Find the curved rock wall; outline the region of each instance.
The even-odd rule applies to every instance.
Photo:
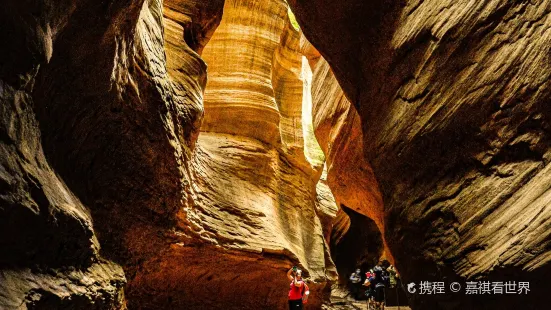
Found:
[[[358,213],[371,219],[370,225],[375,225],[378,229],[378,233],[371,233],[363,238],[372,244],[363,248],[372,248],[368,251],[370,256],[380,255],[392,262],[394,260],[384,240],[384,211],[381,193],[373,172],[363,153],[363,141],[361,133],[361,124],[359,116],[355,109],[346,98],[325,59],[314,52],[314,49],[304,37],[302,50],[314,61],[309,61],[314,67],[312,86],[313,106],[312,115],[316,136],[325,154],[327,171],[327,183],[334,194],[337,204],[352,211],[344,210],[354,214]],[[355,238],[360,239],[363,233],[357,228],[350,230],[350,221],[345,213],[340,211],[331,226],[335,231],[331,245],[333,256],[340,256],[342,261],[336,262],[345,285],[349,273],[362,264],[359,259],[362,250],[355,249],[359,253],[352,253],[351,248],[341,244],[341,239],[346,235],[349,243]],[[370,259],[363,263],[369,261],[370,266],[364,266],[363,269],[371,267],[378,262]],[[372,250],[380,243],[382,252]],[[360,215],[356,215],[356,222],[361,222]],[[366,233],[370,230],[365,226]],[[343,217],[348,220],[343,221]]]
[[[166,46],[166,52],[174,55],[180,54],[175,52],[179,50],[188,48],[196,52],[200,55],[221,21],[224,5],[224,0],[211,0],[207,1],[195,0],[166,0],[162,2],[163,6],[165,37],[166,42],[170,42],[171,46]],[[181,58],[177,63],[186,63],[185,58]],[[167,66],[170,67],[171,57],[167,58]],[[186,44],[181,44],[183,39]]]
[[[63,308],[118,309],[126,308],[122,289],[126,281],[121,267],[101,256],[97,235],[94,230],[92,216],[83,199],[73,194],[71,184],[67,185],[43,150],[46,143],[39,126],[37,107],[44,103],[33,93],[37,90],[42,70],[48,67],[59,48],[64,35],[71,31],[70,22],[90,5],[90,1],[61,2],[54,5],[47,1],[37,1],[32,3],[22,2],[3,3],[0,15],[0,39],[5,43],[0,48],[0,246],[0,309],[56,309]],[[122,8],[114,6],[107,16],[114,17]]]
[[[339,205],[344,205],[374,220],[380,231],[384,233],[384,212],[382,200],[378,185],[370,165],[365,159],[362,148],[363,144],[360,119],[355,109],[346,98],[326,61],[321,57],[315,68],[312,90],[313,100],[313,116],[315,133],[322,149],[326,155],[327,174],[328,184],[332,190]]]
[[[209,66],[209,76],[204,99],[205,111],[204,120],[193,161],[194,177],[193,184],[195,205],[186,212],[189,223],[204,243],[217,246],[219,250],[212,255],[225,257],[228,252],[234,258],[218,262],[212,259],[211,268],[225,271],[219,275],[209,273],[209,278],[214,287],[226,291],[229,299],[238,301],[239,307],[285,308],[286,303],[286,290],[288,282],[285,276],[286,269],[295,264],[302,266],[311,282],[310,286],[313,290],[311,308],[318,308],[327,296],[326,282],[335,278],[335,270],[324,235],[323,224],[331,222],[336,206],[329,190],[318,192],[322,165],[312,166],[305,156],[302,117],[304,79],[302,75],[302,56],[299,52],[300,33],[290,25],[287,4],[283,1],[264,1],[226,1],[221,25],[203,51],[203,55]],[[235,288],[257,283],[255,296],[236,294]],[[204,277],[204,272],[194,269],[198,277]],[[238,279],[225,285],[226,277]],[[209,296],[197,292],[197,296]],[[229,306],[225,303],[219,307]]]
[[[549,100],[551,90],[547,82],[551,73],[549,59],[550,3],[546,1],[531,2],[525,1],[408,1],[404,3],[384,1],[353,1],[345,3],[331,1],[290,1],[306,35],[328,61],[347,96],[357,109],[362,124],[363,151],[380,186],[384,205],[384,223],[386,240],[406,281],[463,281],[467,279],[507,281],[530,281],[532,292],[527,296],[489,298],[447,294],[438,297],[412,296],[416,308],[430,309],[449,308],[473,308],[496,309],[527,306],[535,309],[546,307],[544,297],[551,288],[545,279],[551,268],[549,224],[551,219],[549,173],[551,152]]]
[[[297,152],[304,152],[304,139],[302,121],[302,112],[304,85],[304,77],[302,77],[302,55],[298,52],[300,36],[299,30],[294,29],[288,18],[282,33],[281,31],[280,43],[274,54],[272,62],[272,83],[274,90],[274,98],[277,104],[280,117],[279,127],[282,143],[288,148],[297,148]]]
[[[277,308],[285,305],[287,282],[284,269],[296,263],[304,267],[313,283],[313,308],[319,306],[326,291],[325,283],[336,275],[327,245],[332,232],[340,239],[348,224],[339,214],[327,184],[335,193],[336,202],[373,218],[406,281],[498,280],[530,281],[532,290],[526,298],[488,298],[449,294],[435,297],[411,296],[415,308],[461,308],[546,307],[550,272],[550,179],[551,138],[549,36],[551,25],[549,1],[328,1],[291,1],[304,32],[324,57],[309,45],[300,46],[299,32],[290,24],[285,1],[147,1],[97,2],[85,0],[51,3],[45,0],[36,2],[7,2],[2,5],[0,24],[1,45],[0,88],[0,233],[0,292],[0,308],[23,304],[30,308],[77,307],[107,309],[124,307],[122,288],[127,277],[126,295],[130,308]],[[321,165],[307,157],[306,129],[301,120],[305,99],[301,52],[314,69],[313,115],[317,136],[327,157],[327,181],[320,181]],[[206,65],[200,54],[208,61],[211,80],[207,86]],[[205,117],[202,104],[205,87]]]
[[[284,1],[227,1],[223,20],[223,1],[128,1],[108,4],[82,0],[74,3],[63,3],[54,11],[49,3],[41,2],[34,7],[8,3],[1,33],[15,45],[0,48],[7,65],[1,66],[2,131],[1,140],[0,198],[8,207],[2,206],[0,245],[10,254],[1,254],[0,287],[2,291],[0,306],[8,308],[23,304],[36,308],[59,308],[122,309],[127,305],[133,309],[249,309],[285,307],[288,282],[284,274],[290,265],[302,265],[311,281],[312,295],[311,308],[319,308],[327,294],[326,281],[336,276],[322,226],[335,216],[336,206],[328,187],[320,182],[321,164],[314,166],[306,159],[301,118],[304,81],[298,31],[289,25],[288,7]],[[203,99],[207,67],[200,56],[201,52],[211,64],[212,83],[207,86],[204,133],[198,136],[203,118]],[[229,99],[230,103],[217,112],[216,101]],[[214,29],[222,19],[220,32],[213,36]],[[37,18],[28,9],[43,12]],[[29,52],[20,58],[18,51]]]
[[[278,47],[287,16],[287,4],[283,1],[256,1],[235,0],[226,2],[221,24],[202,56],[209,65],[209,77],[208,86],[205,93],[205,117],[202,127],[202,131],[225,133],[248,136],[258,139],[266,143],[274,145],[280,142],[279,127],[280,114],[274,98],[274,89],[271,81],[274,52]],[[241,113],[232,113],[236,109],[240,109]]]
[[[206,65],[181,37],[178,44],[177,35],[167,36],[170,64],[167,71],[163,35],[162,3],[158,1],[129,1],[113,4],[79,1],[55,4],[40,1],[31,5],[20,3],[2,4],[2,42],[14,41],[14,45],[2,47],[2,84],[1,91],[4,134],[0,137],[3,151],[1,175],[6,184],[1,188],[1,195],[9,204],[2,206],[2,253],[7,249],[10,254],[1,260],[10,264],[2,267],[0,283],[1,291],[0,306],[8,309],[22,305],[33,308],[123,309],[126,305],[121,289],[128,278],[126,297],[131,308],[161,307],[154,303],[144,303],[150,290],[142,285],[144,275],[150,274],[149,268],[171,255],[171,245],[182,241],[176,224],[183,207],[191,200],[188,165],[202,114],[202,93],[206,79]],[[213,31],[217,17],[202,14],[200,19],[183,26],[194,29],[198,24],[205,34]],[[205,12],[199,3],[195,3],[196,11]],[[221,7],[206,12],[221,13]],[[124,274],[121,267],[101,257],[115,261],[124,268]]]

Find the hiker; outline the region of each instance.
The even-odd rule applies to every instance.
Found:
[[[370,284],[368,285],[371,287],[374,301],[377,306],[384,309],[385,297],[385,287],[389,287],[389,279],[388,274],[386,270],[390,265],[387,260],[382,260],[378,265],[373,268],[373,276],[369,280]]]
[[[370,285],[370,279],[374,277],[374,274],[373,269],[371,269],[364,275],[366,276],[363,286],[367,288],[365,294],[366,297],[371,298],[373,295],[373,291],[371,286]]]
[[[308,287],[302,278],[302,271],[295,266],[287,271],[287,278],[291,281],[290,285],[290,289],[288,294],[289,304],[289,310],[303,310],[303,304],[307,302],[309,293],[309,289]]]
[[[356,269],[354,273],[353,272],[349,278],[350,282],[350,288],[352,296],[357,300],[361,298],[360,295],[361,287],[362,285],[361,280],[361,271],[360,269]]]
[[[371,269],[367,272],[366,273],[366,280],[367,280],[372,277],[374,276],[373,269]]]
[[[389,265],[391,266],[386,269],[389,279],[389,288],[396,288],[399,279],[399,275],[393,265]]]
[[[373,269],[370,269],[366,274],[366,278],[364,283],[363,284],[363,285],[365,289],[365,295],[367,299],[368,309],[370,309],[370,308],[369,304],[373,301],[374,291],[373,287],[371,285],[370,281],[374,276],[374,274]]]

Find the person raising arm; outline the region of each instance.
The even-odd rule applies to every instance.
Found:
[[[295,266],[288,271],[287,274],[288,279],[291,281],[290,286],[289,295],[288,293],[289,301],[289,310],[303,310],[303,295],[305,292],[305,298],[306,300],[309,293],[309,291],[302,278],[302,271]]]

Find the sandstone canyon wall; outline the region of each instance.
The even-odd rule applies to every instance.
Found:
[[[322,223],[329,223],[336,205],[331,195],[321,191],[322,183],[318,184],[322,168],[321,162],[309,162],[306,156],[302,122],[302,112],[304,80],[301,76],[302,56],[299,52],[300,33],[290,25],[287,4],[283,1],[226,1],[222,21],[203,52],[203,57],[209,66],[204,102],[205,115],[194,158],[196,199],[197,205],[193,212],[199,229],[204,231],[204,236],[221,247],[240,252],[250,258],[258,257],[257,263],[234,271],[224,271],[239,277],[242,272],[254,274],[254,279],[243,276],[245,280],[255,284],[255,291],[265,291],[269,287],[271,301],[257,301],[259,305],[270,308],[285,308],[286,296],[280,290],[288,284],[284,275],[287,268],[296,262],[302,266],[311,281],[310,286],[315,296],[310,308],[319,308],[327,290],[326,281],[335,277],[335,271],[324,235]],[[243,260],[238,254],[236,260]]]
[[[312,116],[315,135],[325,156],[327,183],[333,194],[337,204],[346,211],[339,211],[333,222],[327,226],[331,231],[331,242],[332,254],[339,269],[342,284],[348,283],[348,275],[361,265],[363,270],[374,266],[381,257],[393,262],[392,256],[384,241],[384,210],[381,194],[373,172],[363,153],[363,141],[361,123],[359,116],[352,104],[348,101],[326,61],[304,36],[301,36],[301,53],[306,56],[313,71],[313,76],[311,92],[312,96]],[[358,213],[356,224],[352,228],[349,213],[354,216]],[[359,214],[366,216],[373,221],[367,221],[361,220]],[[360,233],[356,225],[363,227],[364,232]],[[356,247],[352,246],[354,239],[357,243]],[[364,245],[364,238],[370,244]],[[365,238],[360,237],[365,232]],[[370,227],[374,224],[377,228]],[[340,244],[342,240],[346,244]],[[369,254],[363,255],[364,251]]]
[[[163,42],[162,3],[155,1],[127,1],[109,4],[84,1],[56,3],[40,1],[35,3],[17,2],[2,4],[2,42],[14,42],[2,47],[2,145],[2,255],[1,308],[59,309],[120,309],[126,307],[122,288],[127,279],[131,280],[126,289],[130,308],[141,308],[140,280],[143,262],[161,258],[174,242],[176,216],[187,199],[186,168],[184,164],[190,156],[195,123],[200,119],[202,91],[205,81],[205,63],[190,49],[181,48],[187,79],[177,84],[173,83],[166,70]],[[197,11],[203,11],[200,4],[195,4]]]
[[[290,1],[305,34],[328,62],[347,97],[356,108],[361,125],[363,161],[371,166],[382,195],[384,212],[380,213],[386,241],[406,282],[483,280],[494,281],[529,281],[532,290],[528,296],[495,297],[446,294],[439,296],[410,295],[414,309],[512,309],[518,307],[541,309],[548,307],[545,297],[551,289],[547,279],[551,274],[551,240],[549,226],[551,222],[550,124],[549,49],[551,18],[549,1],[406,1],[402,2],[386,1]],[[317,133],[334,145],[347,143],[344,137],[327,134],[336,127],[323,111],[326,106],[337,108],[342,105],[339,99],[328,103],[317,101],[319,114],[314,114]],[[365,192],[373,191],[373,186],[366,186]]]
[[[329,190],[320,180],[321,164],[307,161],[301,121],[302,87],[298,32],[289,25],[287,4],[282,1],[147,1],[126,1],[119,3],[97,3],[83,0],[55,5],[45,0],[37,3],[7,3],[2,18],[2,42],[14,41],[13,45],[2,46],[1,86],[2,110],[1,160],[1,257],[0,305],[8,309],[18,307],[37,309],[66,307],[80,309],[233,309],[282,308],[286,303],[286,268],[295,264],[302,266],[311,280],[313,294],[311,308],[319,308],[327,291],[326,280],[336,277],[321,223],[329,223],[337,210]],[[206,89],[205,119],[203,123],[203,94],[205,90],[207,66],[200,53],[208,58],[210,44],[221,57],[211,57],[212,82]],[[216,112],[216,90],[229,92],[236,107],[223,102]],[[241,77],[216,88],[217,77],[232,71]],[[253,28],[252,37],[236,37],[235,24]],[[217,40],[215,31],[225,10],[224,17]],[[242,44],[224,44],[225,37]],[[240,55],[243,49],[253,54]]]

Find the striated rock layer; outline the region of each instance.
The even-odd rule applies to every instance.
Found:
[[[312,89],[313,101],[313,117],[316,136],[326,156],[327,173],[328,185],[332,190],[339,205],[349,208],[372,219],[382,234],[385,246],[384,257],[393,262],[392,256],[384,241],[384,211],[382,198],[377,181],[369,164],[365,159],[363,151],[363,139],[361,133],[361,124],[359,116],[355,109],[346,98],[326,61],[321,58],[316,62]]]
[[[174,34],[168,38],[170,63],[166,62],[163,33],[162,3],[158,1],[129,1],[108,5],[91,1],[78,1],[54,6],[44,1],[31,5],[8,3],[2,5],[2,41],[15,43],[1,48],[2,57],[0,93],[2,122],[0,176],[4,185],[0,186],[1,237],[0,308],[24,307],[29,308],[121,309],[127,307],[122,288],[128,277],[127,294],[129,308],[147,307],[140,280],[150,264],[171,256],[172,244],[182,242],[176,224],[184,206],[190,202],[189,163],[202,112],[202,92],[206,79],[206,65],[182,38],[178,44]],[[201,3],[193,3],[189,15],[201,12],[201,18],[190,16],[172,22],[187,30],[202,29],[198,36],[211,33],[222,10],[221,1],[217,8],[205,10]],[[203,37],[198,44],[206,44]]]
[[[362,147],[361,123],[357,112],[344,95],[329,66],[323,58],[311,53],[306,55],[314,55],[314,62],[310,61],[314,66],[312,91],[313,101],[312,117],[314,121],[315,133],[323,151],[326,155],[327,183],[334,194],[336,201],[341,208],[333,222],[329,226],[332,230],[330,243],[332,256],[338,268],[341,284],[347,288],[349,274],[359,267],[366,269],[374,266],[381,257],[393,262],[394,260],[384,240],[384,212],[382,199],[377,181],[369,164],[365,159]],[[313,47],[303,47],[303,51],[311,51]],[[309,46],[308,40],[302,39],[303,45]],[[348,214],[354,218],[353,224]]]
[[[416,309],[509,309],[516,307],[539,309],[547,307],[545,297],[551,288],[546,279],[551,272],[551,239],[549,227],[551,220],[550,160],[551,156],[550,121],[549,50],[551,2],[547,1],[532,2],[524,1],[407,1],[403,5],[398,2],[357,0],[345,3],[332,1],[290,1],[306,36],[318,49],[331,66],[348,99],[354,104],[361,120],[364,160],[370,164],[379,185],[384,203],[384,226],[385,238],[405,281],[464,281],[468,279],[498,281],[530,281],[531,292],[526,296],[495,296],[491,298],[466,295],[410,296]],[[328,140],[333,144],[344,143],[340,136]]]
[[[311,162],[306,158],[302,119],[303,94],[305,82],[300,51],[300,33],[290,24],[287,4],[283,1],[258,1],[226,1],[221,24],[203,51],[203,56],[209,66],[209,77],[204,98],[205,114],[193,161],[193,173],[194,206],[187,209],[187,220],[202,242],[218,246],[218,253],[209,254],[223,257],[223,261],[210,263],[213,269],[225,271],[212,273],[193,267],[192,274],[197,273],[198,280],[206,278],[223,294],[217,306],[227,308],[228,300],[235,301],[237,308],[286,308],[288,283],[285,270],[296,264],[305,270],[312,290],[310,309],[319,308],[328,294],[327,281],[335,279],[336,274],[324,234],[324,224],[330,223],[336,212],[336,206],[329,189],[318,183],[322,168],[321,161]],[[210,297],[198,291],[193,298],[197,305]],[[237,292],[241,290],[254,290],[254,296]]]
[[[276,144],[280,141],[279,128],[280,113],[274,97],[274,88],[272,84],[272,61],[279,44],[287,16],[287,4],[283,1],[236,1],[226,1],[222,22],[204,53],[203,57],[209,65],[209,77],[208,86],[205,93],[205,119],[202,127],[202,131],[225,133],[247,136],[258,139],[269,144]],[[232,113],[238,109],[241,113]]]

